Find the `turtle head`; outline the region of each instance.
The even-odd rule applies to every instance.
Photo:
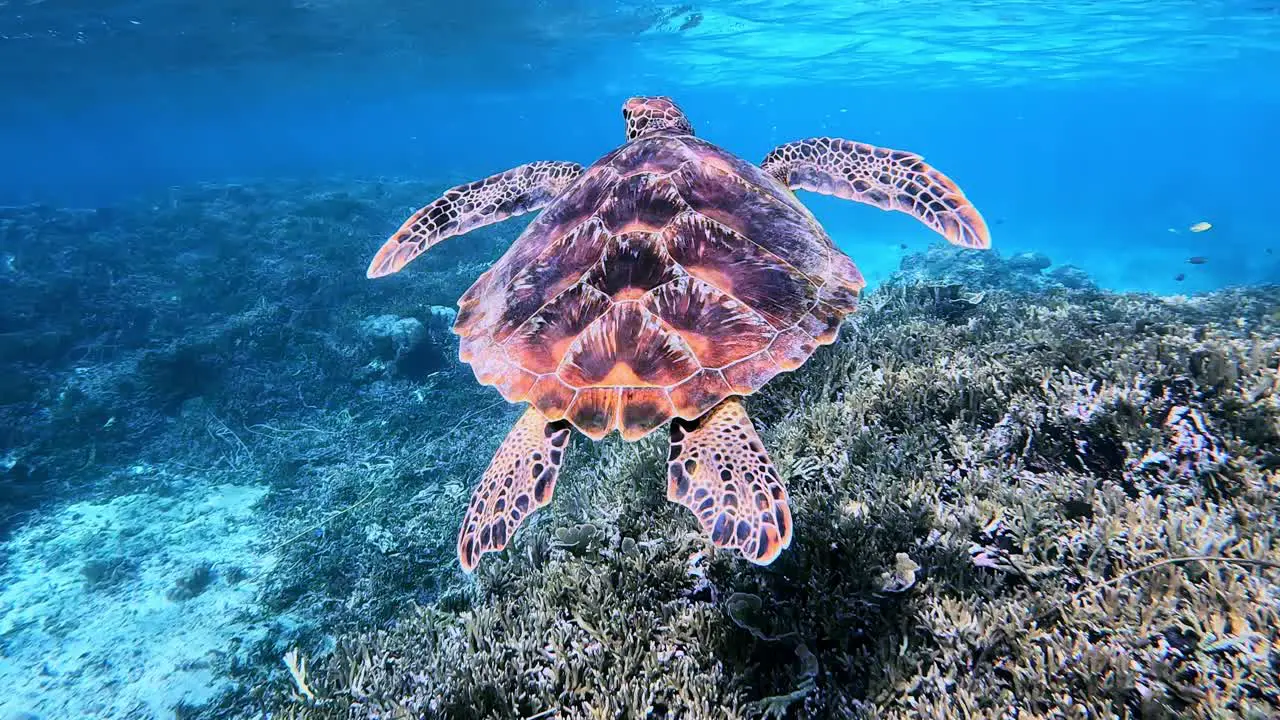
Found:
[[[693,129],[682,110],[669,98],[661,96],[638,96],[630,98],[624,103],[622,111],[626,124],[626,133],[628,141],[660,131],[673,131],[679,134],[694,135]]]

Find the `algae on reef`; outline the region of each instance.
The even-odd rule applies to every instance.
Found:
[[[554,501],[521,531],[504,554],[485,559],[474,584],[459,579],[447,602],[414,606],[392,627],[346,634],[333,654],[312,660],[313,701],[282,700],[279,710],[286,717],[609,718],[868,717],[1275,717],[1280,711],[1280,530],[1279,290],[1226,291],[1195,299],[1121,295],[1048,283],[1034,295],[1010,292],[1018,278],[978,280],[940,306],[937,286],[901,275],[869,295],[836,344],[747,401],[792,495],[796,539],[774,564],[763,569],[711,550],[686,512],[664,500],[663,433],[634,445],[578,439]],[[1191,555],[1251,559],[1264,566],[1213,561],[1153,563]],[[1002,271],[1040,273],[1041,263],[1023,263]],[[954,254],[934,252],[935,263],[962,262]]]
[[[1173,557],[1212,556],[1280,563],[1275,519],[1280,511],[1280,289],[1235,290],[1188,299],[1101,293],[1075,268],[1048,270],[1046,257],[930,251],[908,257],[896,278],[867,295],[837,342],[747,400],[753,419],[793,496],[794,544],[765,569],[711,550],[688,511],[665,500],[665,431],[638,443],[576,441],[554,499],[469,581],[458,571],[453,544],[469,493],[518,408],[508,405],[457,362],[447,309],[521,227],[477,231],[475,242],[442,244],[423,267],[377,284],[363,279],[364,262],[399,215],[439,189],[397,182],[196,188],[134,208],[81,212],[29,208],[0,211],[0,236],[14,252],[2,267],[0,421],[0,540],[13,529],[6,578],[47,566],[78,593],[45,592],[33,616],[61,632],[32,639],[37,624],[0,606],[10,680],[51,699],[41,714],[70,714],[104,682],[130,698],[182,671],[217,682],[170,711],[185,717],[678,718],[1028,717],[1273,717],[1280,713],[1280,576],[1275,569],[1212,561],[1151,565]],[[205,634],[158,625],[150,636],[115,627],[138,643],[77,660],[84,632],[68,596],[97,609],[149,596],[159,617],[198,617]],[[149,521],[81,536],[60,531],[78,509],[125,508]],[[212,485],[240,488],[231,514],[199,515]],[[205,661],[174,652],[164,665],[149,649],[181,636]],[[68,659],[97,670],[43,677],[39,664]],[[198,543],[182,527],[198,515],[209,535]],[[235,620],[217,615],[230,597]]]
[[[503,233],[478,233],[473,242],[441,248],[440,265],[388,283],[368,283],[362,266],[389,220],[441,188],[427,184],[324,182],[186,188],[115,209],[0,208],[0,365],[0,589],[1,714],[28,712],[47,717],[226,717],[249,712],[289,647],[323,648],[327,633],[386,621],[408,602],[430,600],[451,571],[452,486],[484,468],[473,448],[491,441],[477,427],[508,423],[510,410],[492,401],[457,362],[446,309],[507,242]],[[107,519],[90,532],[64,532],[82,517]],[[147,508],[147,522],[117,522],[140,514]]]

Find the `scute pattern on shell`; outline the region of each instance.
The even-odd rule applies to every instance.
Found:
[[[528,401],[549,420],[564,419],[597,440],[616,428],[629,440],[636,440],[672,418],[697,419],[729,395],[752,393],[779,372],[799,367],[820,345],[834,342],[842,317],[853,311],[864,281],[851,260],[836,248],[809,211],[774,177],[710,144],[690,136],[660,135],[638,138],[601,159],[528,227],[507,253],[462,296],[456,327],[463,360],[471,363],[480,382],[496,386],[509,402]]]

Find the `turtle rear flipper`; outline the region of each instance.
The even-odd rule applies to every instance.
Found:
[[[501,551],[524,520],[536,510],[550,502],[570,433],[570,425],[566,421],[549,422],[531,406],[519,419],[495,454],[473,494],[460,531],[457,546],[458,557],[464,571],[470,573],[484,553]]]
[[[671,426],[671,443],[668,467],[668,498],[694,511],[702,528],[717,547],[737,548],[747,560],[760,565],[768,565],[791,543],[792,525],[787,493],[756,432],[739,397],[730,397],[696,420],[674,419]]]
[[[887,210],[896,210],[910,214],[946,238],[952,244],[971,249],[990,248],[990,236],[986,223],[955,182],[923,161],[919,155],[836,138],[821,137],[802,140],[782,145],[770,152],[760,167],[791,189],[802,189],[865,203]]]
[[[395,273],[432,246],[450,237],[544,207],[583,173],[582,166],[573,162],[539,161],[520,166],[484,179],[449,189],[442,196],[414,213],[380,248],[368,268],[367,277],[376,278]]]

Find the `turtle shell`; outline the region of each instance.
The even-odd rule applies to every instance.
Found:
[[[658,134],[633,140],[598,161],[544,210],[504,254],[461,298],[454,330],[460,337],[460,353],[482,383],[496,386],[509,402],[529,402],[550,420],[565,418],[586,435],[599,439],[617,427],[628,441],[640,438],[672,418],[696,419],[728,396],[751,394],[779,372],[799,367],[820,345],[834,342],[842,317],[853,311],[864,280],[850,259],[837,249],[811,213],[783,185],[757,167],[693,136]]]

